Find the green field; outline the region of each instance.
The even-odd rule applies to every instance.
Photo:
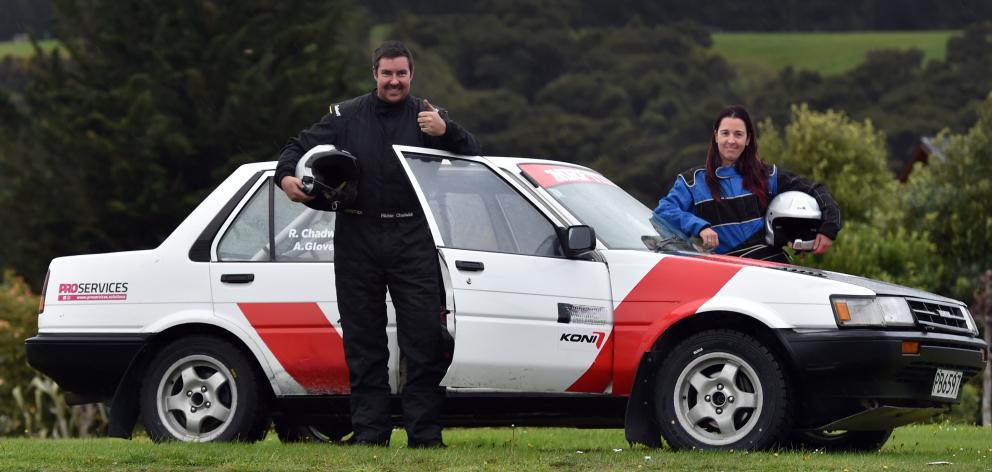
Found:
[[[0,44],[0,58],[10,55],[18,57],[27,57],[34,53],[33,45],[29,42],[22,42],[2,41]],[[44,51],[48,52],[55,48],[58,44],[58,40],[44,40],[39,42],[40,46]]]
[[[914,48],[922,50],[926,60],[944,58],[946,42],[955,31],[919,31],[915,32],[862,32],[840,33],[718,33],[713,35],[713,50],[722,56],[738,69],[755,74],[770,75],[788,66],[798,69],[811,69],[825,75],[836,74],[849,70],[863,61],[867,52],[880,49],[905,49]]]
[[[810,471],[913,471],[917,470],[980,471],[992,470],[992,429],[943,424],[899,428],[881,452],[869,454],[842,454],[817,451],[739,452],[676,452],[627,446],[622,430],[584,430],[545,428],[454,429],[446,431],[447,450],[410,450],[403,446],[405,434],[396,431],[390,448],[374,448],[313,444],[281,444],[273,435],[259,444],[154,444],[145,439],[128,441],[108,439],[68,440],[7,439],[0,441],[0,470],[123,470],[162,471],[223,470],[237,471],[258,470],[424,470],[659,470]]]

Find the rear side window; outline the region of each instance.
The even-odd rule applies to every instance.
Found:
[[[271,177],[266,177],[264,182],[255,192],[234,219],[219,241],[217,252],[219,261],[240,262],[333,262],[334,254],[333,242],[335,214],[311,209],[302,204],[290,201],[283,191],[275,186]]]
[[[218,246],[218,259],[222,261],[255,261],[268,260],[267,245],[269,240],[268,231],[268,209],[270,200],[267,185],[263,184],[250,198],[249,202],[243,207],[222,237]]]

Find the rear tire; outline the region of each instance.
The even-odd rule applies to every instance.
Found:
[[[758,340],[747,334],[729,330],[711,330],[695,334],[676,346],[661,364],[655,379],[654,397],[656,416],[663,437],[672,449],[765,449],[775,444],[789,428],[789,388],[781,365],[772,352]]]
[[[875,431],[796,431],[791,434],[789,440],[789,446],[796,449],[813,450],[822,450],[830,452],[875,452],[882,448],[892,434],[892,429]]]
[[[262,385],[252,362],[235,346],[226,340],[212,336],[197,335],[179,339],[167,345],[154,356],[142,384],[140,405],[144,425],[150,437],[157,442],[172,440],[196,442],[255,441],[263,439],[270,423],[269,410],[270,396],[266,387]]]
[[[281,442],[285,443],[308,442],[331,443],[340,443],[344,437],[353,431],[350,423],[335,421],[317,421],[309,423],[288,417],[278,417],[273,419],[274,428]]]

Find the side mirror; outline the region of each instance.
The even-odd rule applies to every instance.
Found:
[[[576,225],[565,228],[559,228],[559,237],[566,256],[569,258],[577,258],[594,250],[596,246],[596,239],[594,229],[586,225]]]

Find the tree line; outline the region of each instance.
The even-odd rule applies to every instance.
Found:
[[[155,246],[233,167],[246,162],[273,159],[286,138],[317,119],[331,102],[370,90],[370,31],[381,30],[391,2],[372,2],[368,9],[349,2],[243,2],[231,7],[211,2],[187,2],[180,6],[149,4],[135,10],[110,1],[54,0],[59,36],[66,52],[41,53],[18,65],[20,88],[0,92],[0,172],[5,181],[0,196],[4,231],[0,237],[0,261],[39,285],[47,260],[59,255]],[[900,167],[918,138],[946,128],[962,134],[975,122],[980,104],[991,87],[992,23],[971,24],[949,42],[945,59],[924,64],[918,51],[875,51],[858,67],[841,75],[824,77],[809,71],[785,70],[768,82],[746,85],[724,58],[712,53],[710,31],[694,22],[650,23],[635,15],[619,26],[588,26],[596,1],[589,8],[560,8],[570,0],[485,1],[434,14],[393,13],[385,34],[411,43],[417,58],[415,93],[444,106],[479,137],[487,154],[537,156],[589,165],[598,169],[651,207],[666,192],[677,172],[703,161],[712,116],[729,103],[743,103],[780,126],[790,123],[792,104],[805,103],[814,111],[837,110],[856,120],[870,119],[886,143],[883,153],[889,169]]]
[[[690,21],[711,29],[725,31],[838,31],[958,29],[980,20],[992,18],[992,3],[981,0],[770,0],[759,2],[744,2],[733,0],[712,0],[704,2],[689,2],[682,0],[548,0],[521,2],[501,0],[484,0],[469,2],[454,0],[366,0],[362,2],[377,18],[393,22],[406,12],[417,12],[424,15],[484,13],[506,8],[567,11],[576,27],[594,27],[621,26],[635,17],[647,24],[665,24]]]
[[[959,29],[977,21],[992,19],[992,4],[983,0],[821,0],[769,0],[761,2],[742,2],[734,0],[713,0],[705,2],[688,2],[681,0],[541,0],[544,5],[571,12],[576,27],[597,27],[622,25],[635,17],[647,24],[664,24],[690,21],[711,29],[725,31],[847,31]],[[393,22],[408,11],[428,15],[452,13],[483,13],[509,5],[513,8],[525,9],[536,2],[513,3],[506,0],[484,0],[469,2],[457,0],[346,0],[353,7],[366,8],[378,21]],[[31,33],[41,38],[51,36],[54,29],[53,0],[0,0],[0,41],[9,39],[18,34]]]

